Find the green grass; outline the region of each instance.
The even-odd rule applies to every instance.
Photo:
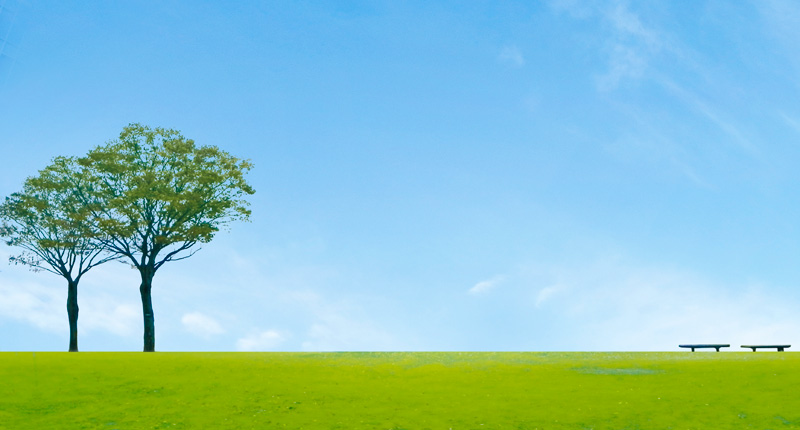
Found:
[[[21,353],[0,353],[0,429],[387,429],[760,429],[800,428],[800,355],[791,352],[557,353]]]

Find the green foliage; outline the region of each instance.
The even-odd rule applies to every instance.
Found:
[[[103,250],[100,244],[101,234],[94,229],[90,220],[91,213],[83,204],[79,197],[80,191],[88,186],[86,178],[81,175],[73,158],[55,157],[50,165],[25,181],[22,191],[12,194],[0,206],[0,218],[3,222],[0,233],[7,245],[21,248],[23,252],[10,258],[11,263],[27,265],[34,270],[44,270],[63,276],[69,280],[76,280],[92,267],[114,257],[101,258]]]
[[[132,429],[262,428],[327,429],[667,429],[800,428],[800,399],[794,392],[800,381],[800,354],[790,352],[560,353],[450,353],[83,353],[73,357],[65,353],[0,353],[0,429],[81,428]]]
[[[92,150],[84,157],[76,160],[81,167],[80,175],[91,185],[80,189],[79,198],[90,213],[92,224],[102,237],[103,247],[112,254],[129,259],[134,267],[139,270],[142,282],[140,286],[144,321],[144,351],[150,352],[155,350],[155,329],[151,293],[152,281],[156,272],[164,263],[190,257],[196,250],[186,253],[199,243],[209,242],[220,229],[237,220],[248,221],[251,214],[245,196],[255,192],[243,177],[253,167],[249,161],[236,158],[214,146],[198,146],[175,130],[132,124],[124,128],[118,139],[109,142]]]
[[[71,330],[71,350],[77,350],[77,280],[93,266],[112,259],[128,258],[139,271],[142,279],[140,290],[143,306],[145,351],[154,351],[155,333],[151,294],[152,280],[155,273],[165,262],[188,258],[192,253],[181,255],[199,243],[209,242],[220,229],[237,220],[247,221],[251,213],[244,197],[255,192],[243,177],[253,166],[249,161],[238,159],[214,146],[199,146],[174,130],[132,124],[124,129],[118,138],[94,149],[80,159],[58,157],[37,176],[26,181],[23,191],[12,195],[0,207],[0,234],[8,245],[23,248],[23,253],[11,258],[11,262],[62,275],[69,281],[68,308]]]
[[[118,138],[94,149],[78,161],[85,175],[94,186],[80,196],[88,208],[92,211],[96,227],[107,235],[106,247],[111,251],[130,258],[137,267],[148,266],[155,272],[164,262],[176,259],[178,254],[191,248],[198,243],[209,242],[217,231],[236,220],[248,220],[251,212],[244,197],[255,192],[243,176],[253,167],[249,161],[236,158],[214,146],[198,146],[175,130],[132,124],[123,130]],[[168,253],[158,261],[157,256],[164,250]]]

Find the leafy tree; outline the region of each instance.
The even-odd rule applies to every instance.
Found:
[[[18,255],[10,257],[10,262],[28,266],[35,271],[47,271],[64,277],[68,282],[67,309],[70,331],[69,352],[78,352],[78,316],[79,310],[77,297],[79,281],[90,269],[117,257],[105,254],[96,233],[91,227],[90,213],[81,202],[76,191],[87,186],[86,180],[79,175],[74,158],[56,157],[50,166],[39,172],[38,176],[26,179],[22,191],[11,195],[0,206],[0,217],[3,221],[0,232],[7,245],[19,247],[24,250]]]
[[[118,138],[92,150],[85,157],[78,160],[83,172],[93,185],[92,189],[84,188],[80,196],[86,207],[93,215],[94,225],[103,235],[102,243],[107,250],[129,261],[139,272],[141,277],[140,292],[143,308],[144,328],[144,352],[155,351],[155,327],[151,292],[154,275],[167,262],[188,258],[200,249],[194,249],[196,244],[209,242],[219,230],[235,220],[248,220],[251,213],[244,197],[255,192],[243,176],[253,167],[250,161],[236,158],[214,146],[198,146],[175,130],[149,127],[139,124],[132,124],[125,127]]]

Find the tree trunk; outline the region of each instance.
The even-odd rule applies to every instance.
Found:
[[[77,291],[78,285],[77,281],[68,280],[68,286],[67,309],[70,331],[69,352],[78,352],[78,316],[79,310],[77,298]]]
[[[151,296],[152,279],[154,275],[154,271],[144,268],[140,269],[142,281],[140,288],[143,309],[144,327],[144,352],[155,352],[155,338],[154,315]]]

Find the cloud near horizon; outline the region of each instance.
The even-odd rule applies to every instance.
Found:
[[[690,272],[657,267],[636,267],[616,261],[604,261],[578,268],[553,270],[549,275],[556,282],[536,291],[532,300],[534,308],[549,310],[554,317],[553,326],[563,325],[570,338],[591,350],[675,350],[679,343],[728,343],[737,346],[748,343],[797,343],[800,330],[800,319],[794,310],[800,305],[795,298],[769,294],[769,288],[758,284],[747,284],[734,287],[723,285]]]
[[[267,331],[254,332],[245,337],[241,338],[236,341],[236,350],[244,352],[265,351],[273,350],[287,339],[288,335],[282,333],[276,330],[265,330]]]
[[[205,338],[224,333],[225,331],[217,321],[210,317],[199,312],[193,312],[182,315],[181,322],[186,330],[197,336]]]
[[[28,271],[16,271],[8,270],[7,273],[14,282],[0,286],[0,318],[6,318],[24,323],[45,332],[63,334],[68,324],[66,306],[67,288],[65,279],[48,273],[41,273],[34,277],[26,280],[20,276]],[[137,303],[128,301],[122,297],[116,296],[98,286],[97,279],[90,279],[79,286],[79,331],[84,335],[96,332],[105,332],[121,337],[129,337],[136,333],[139,328],[140,309]],[[103,268],[97,268],[93,274],[102,279]],[[7,260],[9,254],[0,251],[0,261]]]

